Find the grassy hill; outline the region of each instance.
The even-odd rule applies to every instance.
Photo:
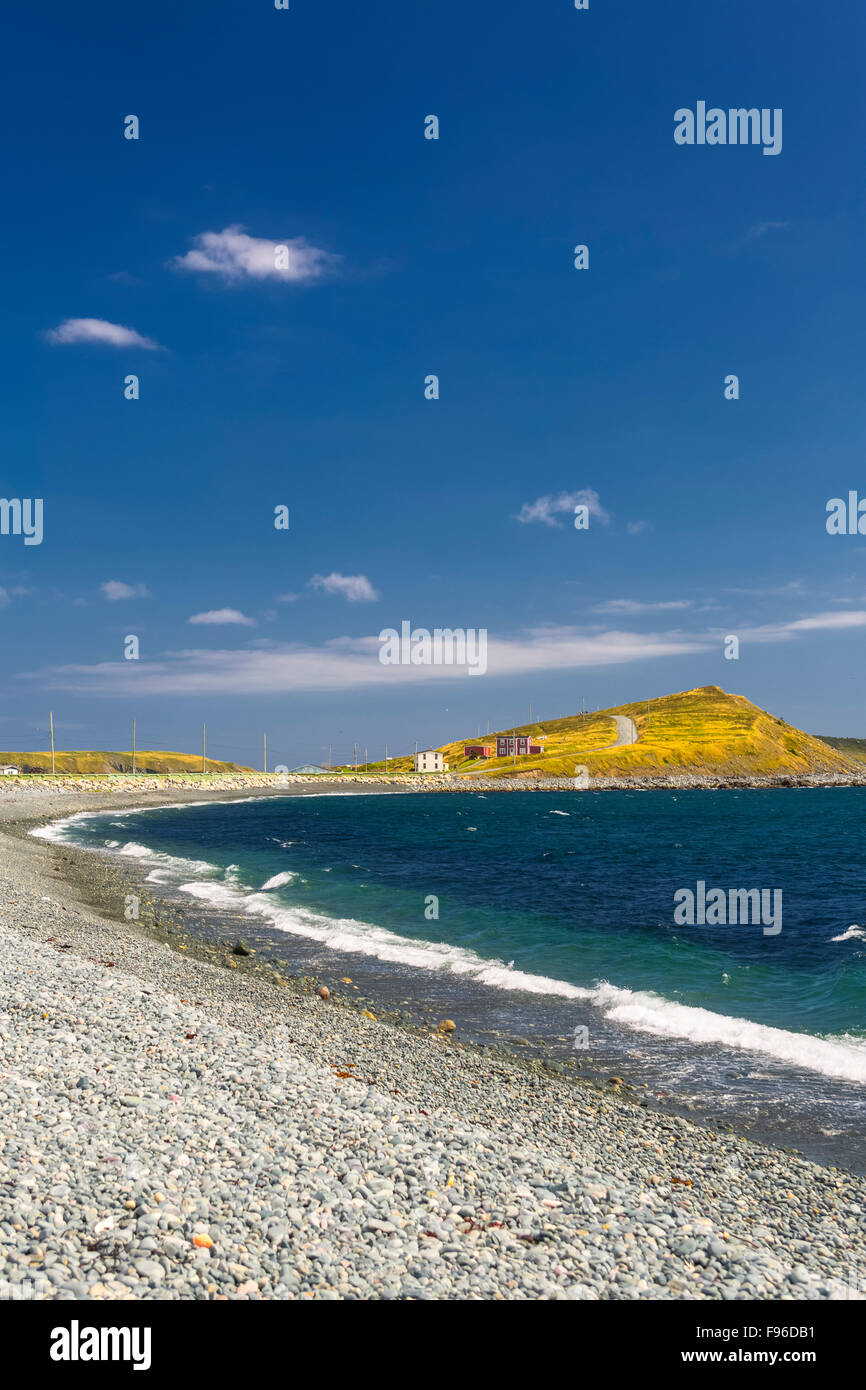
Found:
[[[119,773],[132,773],[132,753],[103,751],[55,751],[55,768],[57,773],[88,775]],[[202,769],[201,755],[189,755],[166,751],[136,750],[136,773],[200,773]],[[51,773],[51,752],[0,752],[0,764],[11,764],[19,767],[23,773],[36,772]],[[211,774],[243,774],[253,770],[237,764],[207,759],[207,772]]]
[[[831,747],[862,763],[866,762],[866,739],[831,736],[825,736],[815,735]]]
[[[440,748],[452,773],[515,777],[573,776],[577,766],[586,766],[591,776],[648,777],[690,773],[723,776],[862,774],[866,765],[866,740],[811,736],[756,706],[747,699],[712,685],[651,700],[616,706],[607,710],[517,726],[500,731],[544,737],[544,755],[517,759],[465,760],[463,745],[495,742],[496,734],[467,737]],[[54,757],[57,773],[92,775],[132,772],[131,752],[57,751]],[[143,773],[201,773],[201,756],[140,749],[136,755],[136,771]],[[13,763],[26,772],[50,772],[50,754],[43,752],[0,752],[0,763]],[[637,726],[638,742],[614,747],[617,735],[615,715],[629,716]],[[254,771],[241,765],[208,759],[207,771],[212,774],[242,774]],[[412,772],[412,754],[388,759],[388,774]],[[384,762],[369,764],[370,773],[384,773]]]
[[[730,776],[862,773],[866,754],[866,740],[859,758],[847,740],[826,741],[801,731],[756,706],[743,696],[729,694],[717,686],[708,686],[651,700],[634,702],[595,713],[528,724],[501,731],[545,737],[545,754],[529,758],[467,761],[463,757],[464,744],[495,741],[495,734],[463,739],[441,749],[453,773],[482,772],[491,776],[573,776],[576,765],[586,765],[591,776],[662,776],[687,773]],[[638,742],[613,748],[618,731],[613,715],[629,716],[637,726]],[[412,758],[389,759],[389,772],[411,770]]]

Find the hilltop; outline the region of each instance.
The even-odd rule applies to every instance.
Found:
[[[757,706],[743,696],[728,693],[712,684],[680,693],[618,706],[601,711],[526,724],[500,731],[544,739],[544,755],[514,759],[466,760],[463,755],[465,744],[495,743],[496,733],[477,738],[473,736],[442,746],[441,750],[453,773],[508,777],[574,776],[575,766],[587,766],[590,776],[651,778],[680,774],[708,775],[726,777],[830,774],[848,777],[863,774],[863,762],[853,749],[841,748],[800,730]],[[637,742],[617,745],[617,715],[634,722]],[[389,770],[398,773],[412,768],[412,757],[389,759]]]
[[[55,770],[59,774],[98,775],[132,772],[132,752],[74,751],[55,751]],[[168,751],[136,750],[136,773],[201,773],[202,765],[201,755],[190,755]],[[0,763],[18,766],[22,773],[51,773],[51,752],[34,752],[0,752]],[[215,760],[208,758],[206,764],[208,774],[248,774],[253,770],[234,763]]]

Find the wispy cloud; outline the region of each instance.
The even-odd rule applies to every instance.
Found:
[[[45,336],[54,345],[92,344],[99,343],[118,348],[136,348],[150,350],[160,350],[160,344],[130,328],[101,319],[91,318],[72,318],[64,320],[57,328],[48,331]]]
[[[738,629],[743,635],[754,641],[778,641],[785,640],[803,633],[841,631],[866,627],[866,610],[852,610],[842,612],[824,612],[800,619],[776,624],[763,624],[751,629]]]
[[[449,666],[384,666],[378,659],[380,644],[377,635],[361,638],[339,637],[319,646],[267,643],[231,651],[190,650],[166,653],[159,661],[137,663],[133,675],[120,663],[108,662],[92,666],[67,666],[35,674],[42,684],[81,693],[195,694],[202,693],[252,694],[357,689],[401,683],[466,680],[466,673]],[[717,645],[716,641],[679,634],[637,634],[625,632],[588,632],[574,627],[533,629],[519,637],[488,639],[488,678],[526,673],[625,664],[656,657],[694,653]]]
[[[241,225],[235,224],[218,231],[208,231],[198,234],[193,240],[193,249],[173,259],[169,264],[180,271],[216,276],[227,284],[236,284],[246,281],[274,280],[289,283],[309,283],[320,279],[339,264],[342,258],[310,244],[302,237],[290,239],[269,239],[250,236]]]
[[[255,626],[255,620],[245,615],[238,610],[230,608],[205,611],[191,616],[188,620],[189,624],[200,625],[232,625]]]
[[[333,572],[326,576],[315,574],[308,582],[310,587],[330,595],[339,595],[351,602],[375,602],[380,596],[379,592],[375,589],[365,575],[348,576]]]
[[[592,489],[583,489],[575,492],[563,491],[557,494],[550,494],[537,498],[533,503],[524,503],[515,518],[522,523],[539,522],[546,525],[559,527],[563,524],[556,517],[563,513],[573,513],[576,505],[584,505],[589,509],[589,513],[606,526],[611,518],[600,503],[598,493]]]
[[[11,601],[8,591],[4,588],[0,586],[0,608],[8,606]]]
[[[277,601],[281,603],[293,603],[299,600],[300,594],[292,592],[288,592],[277,596]]]
[[[741,595],[767,597],[795,597],[804,593],[805,585],[802,579],[796,578],[784,584],[774,585],[768,585],[764,587],[727,587],[723,592]]]
[[[684,600],[653,602],[644,602],[631,599],[613,599],[601,603],[595,606],[592,611],[599,613],[611,614],[632,615],[650,612],[687,609],[693,606],[693,600]]]
[[[247,695],[372,688],[399,683],[417,684],[466,680],[466,672],[449,666],[384,666],[378,659],[380,640],[373,635],[361,638],[339,637],[318,646],[261,642],[236,650],[184,650],[164,653],[159,660],[136,663],[132,672],[128,663],[108,662],[91,665],[68,665],[22,675],[22,680],[37,680],[44,687],[94,695],[181,695],[211,693]],[[563,671],[631,664],[657,658],[721,651],[723,629],[691,634],[676,631],[649,633],[564,627],[533,628],[515,637],[488,638],[487,680],[546,671]],[[742,639],[755,643],[797,640],[811,633],[866,629],[866,609],[842,613],[821,613],[777,625],[737,630]],[[222,621],[211,614],[198,616],[201,621]],[[252,622],[239,614],[228,621]]]
[[[106,599],[115,601],[149,596],[149,592],[145,584],[141,583],[130,584],[120,581],[112,580],[103,582],[100,586],[101,591]]]
[[[652,524],[648,521],[644,519],[628,522],[626,528],[628,534],[638,534],[653,530]]]

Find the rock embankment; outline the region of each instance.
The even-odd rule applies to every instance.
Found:
[[[539,777],[529,773],[495,777],[427,774],[367,775],[353,773],[291,776],[264,773],[237,775],[176,774],[83,776],[74,775],[0,776],[0,800],[44,797],[48,794],[101,794],[112,800],[114,796],[135,793],[198,792],[209,795],[253,791],[290,794],[294,791],[341,789],[447,792],[557,791],[577,789],[577,777]],[[673,774],[665,776],[591,777],[587,790],[726,789],[853,786],[866,785],[866,773],[860,777],[829,774],[725,777],[695,774]]]

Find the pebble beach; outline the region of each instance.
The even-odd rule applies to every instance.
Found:
[[[606,1090],[549,1074],[528,1062],[464,1044],[454,1032],[406,1028],[318,992],[313,981],[275,980],[193,957],[139,925],[93,909],[64,875],[60,847],[27,835],[28,828],[73,811],[255,793],[287,789],[263,778],[212,793],[196,784],[68,791],[61,783],[0,787],[0,1299],[82,1300],[350,1299],[453,1300],[840,1300],[866,1297],[866,1179],[641,1106],[614,1077]]]

